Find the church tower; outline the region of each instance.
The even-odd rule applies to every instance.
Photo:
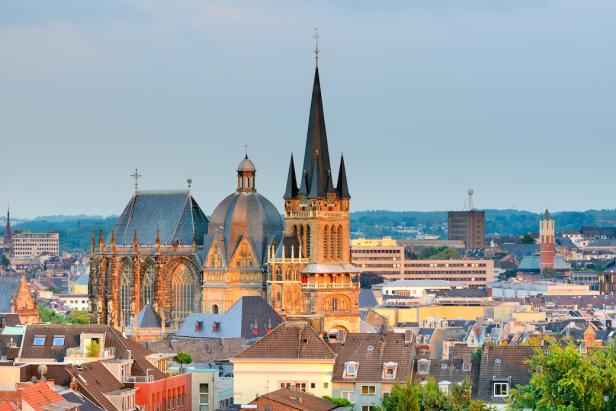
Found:
[[[8,259],[12,258],[13,254],[13,247],[12,232],[10,222],[10,210],[7,209],[6,225],[5,230],[3,246],[3,253]]]
[[[298,186],[293,155],[290,161],[284,201],[285,228],[283,241],[277,249],[270,248],[268,300],[275,310],[288,319],[301,317],[320,323],[321,330],[344,329],[351,332],[359,332],[358,294],[359,290],[359,270],[350,263],[350,221],[349,217],[350,199],[344,160],[341,156],[336,185],[334,187],[326,131],[318,65],[315,71],[303,165],[300,171],[300,182]]]
[[[554,266],[555,252],[554,245],[555,227],[554,222],[547,208],[543,217],[540,221],[540,271],[543,272],[547,270],[553,270]]]

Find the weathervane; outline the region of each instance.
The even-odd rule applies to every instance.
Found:
[[[131,173],[131,178],[132,176],[135,181],[134,186],[135,184],[135,192],[139,191],[138,190],[138,179],[142,177],[141,173],[140,175],[139,173],[137,167],[132,175]]]
[[[315,61],[318,66],[318,62],[319,54],[320,50],[318,45],[318,41],[320,37],[319,35],[319,31],[318,27],[315,27],[314,29],[315,33],[313,37],[314,37],[315,41],[315,47],[314,51],[315,55]]]

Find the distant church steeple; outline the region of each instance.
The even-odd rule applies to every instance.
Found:
[[[7,206],[6,228],[5,228],[3,252],[6,257],[9,258],[12,256],[13,248],[12,235],[12,231],[10,221],[10,210]]]

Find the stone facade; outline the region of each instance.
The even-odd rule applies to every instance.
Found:
[[[16,294],[11,291],[11,313],[17,313],[21,324],[32,324],[41,323],[38,311],[38,303],[36,294],[33,298],[30,292],[25,276],[22,276],[20,285]]]

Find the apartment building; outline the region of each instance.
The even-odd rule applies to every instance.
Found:
[[[37,257],[44,254],[55,255],[59,255],[59,233],[31,233],[17,233],[12,235],[13,257],[17,259],[27,259]]]
[[[468,211],[452,211],[448,212],[448,240],[459,240],[464,241],[466,248],[481,248],[485,247],[485,213],[483,211],[473,209]]]

